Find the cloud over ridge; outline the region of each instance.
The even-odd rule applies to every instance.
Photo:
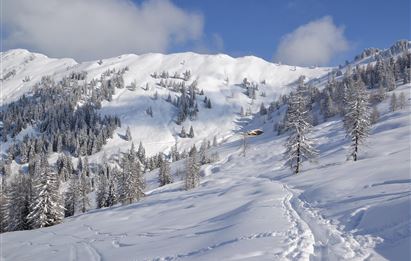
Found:
[[[276,52],[274,59],[287,64],[304,66],[315,65],[327,65],[335,55],[342,53],[348,49],[348,41],[344,35],[344,27],[337,27],[330,16],[326,16],[320,19],[312,21],[299,27],[292,32],[282,37]]]

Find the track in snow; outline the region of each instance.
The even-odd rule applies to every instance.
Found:
[[[297,197],[295,192],[286,185],[284,185],[284,189],[292,195],[283,202],[290,214],[291,212],[291,221],[300,226],[298,230],[300,233],[296,240],[297,249],[293,249],[287,256],[293,260],[298,259],[315,261],[319,260],[350,260],[361,261],[370,260],[373,256],[373,251],[367,248],[366,242],[359,242],[352,234],[340,231],[335,225],[331,224],[329,220],[324,219],[320,214]],[[304,247],[310,243],[312,244],[313,249]],[[373,238],[369,238],[365,241],[372,242]],[[311,252],[307,258],[306,253]],[[301,244],[303,250],[301,253]],[[308,248],[310,251],[306,251]]]

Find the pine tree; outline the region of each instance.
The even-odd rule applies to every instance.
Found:
[[[116,188],[115,181],[119,171],[117,170],[119,169],[115,168],[110,170],[111,175],[110,173],[108,180],[107,199],[106,204],[109,208],[110,207],[116,204],[117,204],[117,200],[118,196],[116,192]]]
[[[82,171],[85,175],[86,177],[90,177],[91,173],[90,169],[89,164],[88,156],[86,155],[84,158],[83,163],[83,167]]]
[[[197,162],[196,156],[196,150],[190,150],[192,151],[192,155],[186,160],[185,177],[185,189],[188,190],[192,189],[198,186],[200,181],[200,177],[199,172],[200,168]]]
[[[176,142],[174,146],[171,147],[171,158],[172,162],[176,162],[176,161],[180,160],[180,156],[178,151],[177,142]]]
[[[188,136],[190,138],[194,138],[194,131],[192,126],[191,125]]]
[[[390,110],[393,112],[397,110],[398,109],[398,105],[397,98],[395,93],[392,93],[390,103]]]
[[[180,133],[180,137],[182,138],[186,138],[187,136],[184,126],[183,125]]]
[[[7,183],[6,185],[6,180],[3,176],[3,178],[1,178],[0,189],[0,233],[6,232],[7,230],[7,226],[8,208],[6,191]]]
[[[26,230],[31,228],[30,222],[27,217],[29,213],[30,209],[30,198],[30,194],[28,180],[22,173],[18,173],[10,182],[5,192],[5,205],[0,207],[5,208],[2,212],[5,214],[4,218],[5,223],[2,225],[7,225],[4,228],[8,231]]]
[[[78,185],[79,199],[78,197],[80,209],[84,214],[90,206],[90,202],[88,194],[89,194],[91,190],[90,187],[90,183],[88,178],[86,174],[87,172],[83,169],[84,170],[80,173],[79,180],[79,187]]]
[[[208,150],[207,141],[204,139],[202,142],[201,146],[199,150],[199,156],[200,164],[202,164],[202,165],[210,163],[210,161],[207,154],[208,154]]]
[[[122,161],[122,172],[120,176],[119,183],[119,193],[120,199],[123,204],[130,204],[135,201],[139,201],[144,195],[145,181],[140,169],[140,165],[135,155],[131,150],[130,152],[124,154]]]
[[[211,100],[209,97],[206,104],[206,108],[211,109],[212,107]]]
[[[304,160],[309,160],[317,156],[318,153],[313,146],[314,141],[308,137],[312,127],[310,123],[309,113],[307,107],[306,88],[304,84],[300,82],[300,85],[295,93],[292,94],[288,103],[288,107],[286,115],[287,120],[285,124],[287,129],[291,131],[291,133],[285,145],[286,149],[285,154],[286,162],[293,170],[296,175],[301,171],[301,165]]]
[[[141,141],[140,140],[139,146],[137,152],[137,156],[141,163],[145,163],[145,158],[146,158],[145,154],[145,150]]]
[[[267,110],[264,104],[265,103],[261,103],[260,110],[260,115],[262,116],[267,114]]]
[[[127,127],[125,136],[125,140],[127,141],[131,141],[132,139],[131,132],[129,127]]]
[[[108,183],[106,170],[104,167],[100,167],[99,173],[98,176],[98,184],[96,194],[96,204],[97,208],[107,207],[108,191],[107,192],[108,187]]]
[[[65,214],[64,212],[65,217],[73,216],[75,214],[77,206],[78,206],[79,186],[79,180],[77,175],[75,174],[71,174],[69,178],[67,191],[65,192],[64,197],[64,202]]]
[[[172,180],[170,170],[170,164],[167,160],[163,160],[159,170],[159,180],[160,186],[163,186],[172,183]]]
[[[61,222],[63,218],[64,214],[64,209],[61,202],[59,191],[59,183],[57,178],[57,174],[53,172],[51,168],[47,165],[43,170],[44,171],[40,175],[36,175],[34,182],[34,193],[35,195],[34,200],[30,207],[31,210],[27,218],[33,228],[38,228],[50,226]]]
[[[368,94],[362,81],[356,81],[353,85],[349,86],[349,95],[347,95],[347,104],[346,113],[344,117],[344,126],[346,127],[347,133],[351,140],[351,145],[350,158],[351,156],[355,162],[358,158],[358,149],[360,145],[364,142],[368,135],[370,126],[370,116],[368,100],[369,100]]]

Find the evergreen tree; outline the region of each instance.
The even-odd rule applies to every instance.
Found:
[[[122,161],[122,172],[120,176],[119,185],[119,193],[120,199],[123,204],[130,204],[135,201],[139,201],[144,195],[145,181],[140,169],[140,165],[134,153],[131,151],[124,154]]]
[[[185,189],[188,190],[192,189],[198,186],[200,181],[200,177],[199,172],[200,168],[197,162],[196,158],[197,156],[195,150],[192,150],[193,152],[191,156],[186,160],[185,177]]]
[[[91,190],[90,187],[90,183],[88,178],[86,174],[87,172],[83,169],[79,177],[79,184],[78,188],[79,196],[79,203],[80,209],[84,214],[90,206],[90,202],[88,194],[89,194]]]
[[[107,207],[108,193],[108,183],[106,170],[104,167],[100,167],[99,173],[98,176],[98,184],[96,194],[96,204],[97,208]]]
[[[206,104],[206,108],[211,109],[212,107],[211,100],[209,97]]]
[[[194,138],[194,131],[192,126],[191,125],[188,136],[190,138]]]
[[[79,180],[77,175],[75,174],[71,174],[69,178],[67,191],[65,192],[64,197],[64,202],[65,214],[64,212],[65,217],[73,216],[75,213],[76,209],[78,205],[79,193]]]
[[[64,214],[64,209],[61,202],[59,191],[59,183],[57,178],[57,174],[53,172],[51,168],[47,164],[40,175],[36,175],[34,179],[34,193],[35,195],[34,200],[30,207],[31,210],[27,218],[33,228],[38,228],[50,226],[61,222],[63,218]]]
[[[129,127],[128,126],[126,132],[125,136],[125,140],[127,141],[131,141],[132,139],[131,132]]]
[[[159,170],[159,180],[160,186],[163,186],[172,183],[172,180],[170,170],[170,164],[167,160],[163,160]]]
[[[398,105],[397,98],[395,93],[392,93],[390,103],[390,110],[393,112],[397,110],[398,109]]]
[[[262,116],[267,114],[267,110],[264,104],[265,103],[261,103],[260,110],[260,115]]]
[[[3,178],[1,178],[0,189],[0,233],[6,232],[7,231],[7,227],[8,221],[7,222],[8,214],[8,208],[6,190],[6,180],[3,176]]]
[[[286,149],[285,154],[287,165],[288,163],[293,170],[297,175],[301,170],[301,165],[304,160],[309,160],[315,157],[318,153],[313,146],[314,141],[308,137],[312,127],[310,123],[309,113],[307,107],[306,88],[304,84],[300,82],[300,85],[295,93],[292,94],[288,103],[288,107],[286,115],[286,128],[291,131],[290,135],[285,145]]]
[[[183,125],[180,133],[180,137],[182,138],[186,138],[187,136],[184,126]]]
[[[210,161],[207,154],[208,154],[208,150],[207,141],[204,139],[202,142],[201,146],[199,150],[199,156],[200,164],[202,164],[202,165],[210,163]]]
[[[108,206],[110,207],[116,204],[117,204],[117,199],[118,197],[116,192],[116,188],[115,181],[119,171],[118,170],[117,168],[113,168],[115,169],[111,169],[109,173],[112,173],[109,175],[108,182],[107,197],[106,206]]]
[[[351,156],[355,162],[358,158],[358,149],[360,144],[364,142],[368,135],[370,126],[370,116],[368,100],[368,94],[362,81],[357,81],[351,86],[349,86],[349,92],[348,96],[346,113],[344,117],[344,126],[346,127],[347,133],[351,140],[351,145],[350,158]]]
[[[26,230],[31,228],[31,225],[27,217],[30,211],[30,194],[28,180],[22,173],[18,173],[10,182],[8,187],[6,188],[5,205],[0,207],[5,207],[4,211],[2,211],[4,214],[4,219],[6,227],[2,227],[9,231]]]
[[[137,152],[137,156],[141,163],[145,163],[145,158],[146,158],[145,154],[145,150],[141,141],[140,140],[139,146]]]
[[[84,158],[83,163],[83,167],[82,171],[86,177],[90,177],[91,173],[89,165],[88,157],[87,154]]]
[[[176,142],[174,146],[171,147],[171,158],[172,162],[176,162],[176,161],[180,160],[180,156],[178,151],[177,142]]]

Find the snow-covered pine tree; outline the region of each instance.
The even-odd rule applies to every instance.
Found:
[[[199,150],[199,163],[203,165],[206,164],[210,163],[210,161],[208,157],[208,148],[207,141],[204,139],[202,142],[201,146]]]
[[[120,176],[119,185],[119,191],[120,201],[124,204],[130,204],[135,201],[139,201],[144,195],[145,181],[140,169],[140,165],[134,153],[131,151],[123,155],[122,162],[122,172]]]
[[[32,228],[38,228],[50,226],[54,225],[61,222],[64,216],[64,207],[62,206],[59,191],[59,182],[56,173],[46,163],[46,166],[42,167],[42,173],[34,177],[34,199],[30,207],[30,212],[27,218]],[[46,157],[42,162],[47,161]]]
[[[119,172],[119,171],[116,167],[114,168],[108,168],[111,170],[107,173],[109,173],[108,181],[107,198],[106,204],[109,208],[110,207],[114,205],[117,204],[118,195],[117,194],[116,185],[115,181],[117,176]]]
[[[199,184],[200,178],[200,174],[199,172],[200,168],[197,162],[197,155],[196,150],[191,149],[193,150],[189,151],[192,152],[190,157],[188,157],[186,161],[185,176],[185,189],[188,190],[192,189],[198,186]]]
[[[177,142],[176,142],[174,146],[171,147],[171,152],[170,150],[171,158],[172,162],[178,161],[180,159],[180,155],[178,151]]]
[[[73,164],[69,155],[65,154],[59,154],[59,156],[56,163],[57,170],[60,180],[67,181],[69,177],[73,172]]]
[[[182,138],[186,138],[187,136],[184,126],[183,125],[180,133],[179,136]]]
[[[108,191],[108,187],[107,172],[106,174],[107,169],[103,166],[101,167],[100,168],[98,174],[98,182],[96,194],[96,207],[98,208],[107,207]]]
[[[190,126],[190,128],[188,136],[190,138],[194,138],[194,131],[192,126]]]
[[[369,96],[362,81],[357,79],[351,86],[348,86],[347,93],[348,91],[347,100],[347,105],[346,112],[344,118],[344,125],[351,140],[351,149],[349,155],[355,162],[358,158],[358,149],[362,142],[363,143],[368,136],[370,125],[370,117],[369,100]]]
[[[140,141],[137,152],[137,156],[140,161],[140,162],[144,164],[146,160],[145,151],[145,150],[141,141]]]
[[[163,160],[160,167],[159,172],[159,182],[160,186],[163,186],[172,183],[171,173],[170,166],[170,162],[169,164],[168,160]]]
[[[89,179],[87,175],[86,169],[83,165],[83,170],[80,174],[79,179],[79,184],[78,188],[79,196],[78,201],[79,199],[79,205],[80,209],[83,213],[87,211],[87,210],[90,206],[90,202],[88,194],[91,192],[90,183]]]
[[[65,214],[64,212],[65,217],[73,216],[75,213],[76,209],[78,205],[79,189],[79,182],[78,175],[77,175],[73,173],[69,176],[67,189],[64,195],[64,202]]]
[[[211,109],[212,107],[211,100],[209,97],[206,104],[206,108]]]
[[[3,176],[1,179],[0,188],[0,233],[6,232],[7,226],[7,222],[8,208],[7,204],[6,185],[6,180]]]
[[[291,132],[285,145],[286,149],[285,154],[286,164],[290,165],[296,175],[301,172],[301,166],[303,161],[312,159],[316,157],[318,153],[314,147],[314,141],[309,136],[312,127],[310,123],[310,117],[307,105],[308,101],[306,96],[307,92],[305,84],[301,81],[295,93],[292,93],[288,102],[288,108],[286,114],[286,119],[285,126]]]
[[[22,174],[24,173],[18,173],[18,175],[15,175],[9,183],[10,184],[6,187],[5,196],[5,205],[0,207],[3,209],[4,206],[4,220],[1,222],[5,221],[5,228],[7,231],[11,231],[26,230],[31,228],[30,222],[27,218],[30,210],[29,202],[30,195],[29,184],[29,179]]]
[[[262,116],[267,114],[267,110],[264,104],[265,103],[261,103],[260,110],[260,115]]]
[[[397,110],[398,109],[398,105],[397,98],[395,93],[392,93],[390,101],[390,110],[393,112]]]
[[[127,141],[131,141],[132,139],[131,132],[129,126],[128,126],[126,130],[125,139]]]

